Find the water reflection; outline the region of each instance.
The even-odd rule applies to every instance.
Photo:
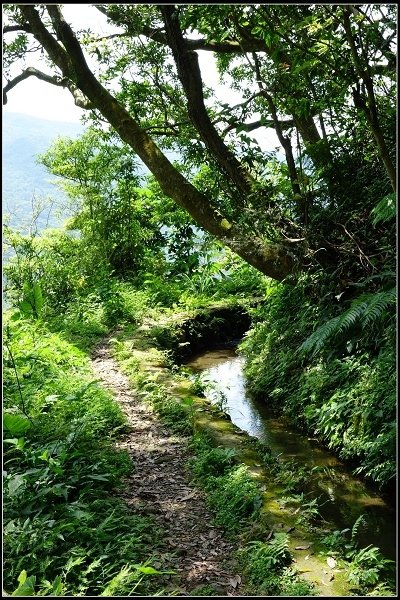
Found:
[[[350,474],[347,468],[341,461],[319,445],[318,442],[290,429],[283,419],[277,418],[271,414],[266,404],[257,402],[247,396],[243,371],[243,358],[236,355],[235,348],[226,348],[205,353],[193,359],[186,365],[194,372],[201,372],[205,378],[213,383],[213,391],[207,393],[210,401],[221,402],[222,396],[224,410],[229,414],[233,423],[243,430],[269,445],[273,453],[283,461],[294,460],[313,469],[314,476],[310,486],[303,490],[309,497],[319,497],[320,515],[337,529],[350,528],[361,514],[366,514],[368,524],[360,534],[359,541],[363,546],[370,544],[377,545],[389,558],[395,558],[396,538],[396,522],[394,510],[376,493]]]

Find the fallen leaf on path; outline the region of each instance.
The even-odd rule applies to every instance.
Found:
[[[235,576],[229,579],[229,585],[234,588],[236,588],[241,582],[241,578],[239,575],[235,575]]]
[[[311,569],[298,569],[298,573],[304,573],[311,572]]]
[[[218,536],[218,531],[214,530],[216,529],[211,529],[213,530],[210,530],[209,535],[208,533],[209,537],[209,538],[214,539]]]
[[[303,545],[297,546],[296,545],[295,550],[306,550],[310,548],[310,544],[306,545]]]
[[[327,559],[327,563],[329,567],[334,568],[336,565],[337,564],[335,559],[332,557],[328,557]]]
[[[195,497],[197,493],[196,491],[193,492],[185,496],[180,498],[179,501],[182,502],[191,499]]]

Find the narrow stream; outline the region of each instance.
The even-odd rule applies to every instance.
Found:
[[[282,461],[294,459],[301,465],[305,465],[311,468],[317,467],[310,488],[304,490],[308,499],[318,498],[319,511],[322,517],[336,529],[340,530],[352,527],[357,518],[362,514],[366,516],[367,525],[360,533],[358,538],[361,548],[371,544],[380,548],[383,554],[392,560],[396,560],[396,516],[394,508],[387,504],[384,499],[360,480],[351,475],[349,468],[316,441],[305,436],[292,429],[281,419],[271,415],[266,404],[253,401],[246,393],[243,371],[244,359],[236,354],[235,348],[225,348],[206,352],[192,359],[186,366],[195,373],[203,372],[203,377],[216,384],[218,390],[223,393],[225,398],[223,410],[229,414],[233,423],[252,436],[269,445],[272,451]],[[209,400],[215,401],[215,392],[210,392]]]

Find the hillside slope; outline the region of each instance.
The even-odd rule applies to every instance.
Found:
[[[83,129],[82,125],[75,123],[45,120],[19,113],[3,112],[3,141],[2,154],[3,168],[2,172],[3,220],[10,214],[10,224],[22,229],[30,222],[33,212],[33,204],[50,196],[59,202],[65,197],[54,184],[50,183],[53,177],[49,175],[44,167],[36,162],[36,156],[45,151],[58,136],[65,136],[76,137]],[[37,224],[40,229],[47,225],[58,225],[60,220],[55,211],[48,208],[39,216]]]

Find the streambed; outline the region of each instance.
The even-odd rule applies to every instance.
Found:
[[[193,358],[185,364],[193,373],[202,373],[203,377],[215,384],[209,394],[209,400],[215,402],[223,397],[223,410],[228,414],[235,425],[268,445],[274,455],[278,455],[281,461],[294,460],[300,465],[315,469],[311,484],[303,490],[307,500],[318,498],[319,511],[329,528],[341,530],[352,527],[357,518],[364,513],[367,525],[359,532],[358,540],[362,548],[370,544],[380,548],[386,557],[396,560],[396,511],[374,490],[352,475],[348,467],[316,441],[290,428],[284,420],[273,415],[269,410],[267,404],[255,401],[247,395],[243,370],[244,359],[237,355],[234,347],[207,351]],[[223,396],[217,394],[219,390]]]

